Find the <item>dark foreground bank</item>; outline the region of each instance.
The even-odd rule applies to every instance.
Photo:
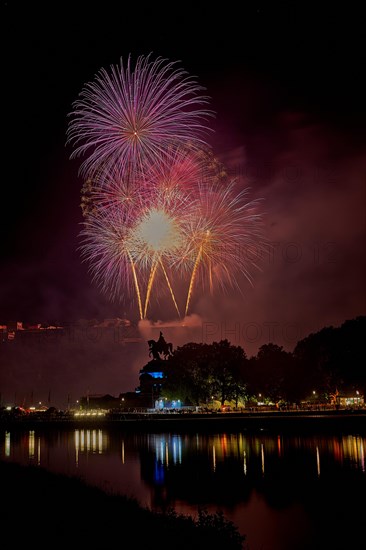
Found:
[[[97,488],[86,485],[82,480],[52,473],[37,467],[0,462],[0,482],[3,507],[2,522],[11,540],[11,547],[38,548],[75,547],[78,543],[90,548],[102,547],[106,548],[117,547],[136,549],[154,549],[169,548],[182,549],[225,548],[225,550],[241,550],[244,546],[244,539],[233,524],[224,518],[221,513],[211,514],[201,510],[197,521],[189,516],[178,515],[173,512],[156,513],[142,507],[133,499],[118,495],[108,494]]]

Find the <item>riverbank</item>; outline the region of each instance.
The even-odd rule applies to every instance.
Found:
[[[10,417],[1,417],[0,426],[4,429],[24,429],[49,428],[86,429],[91,428],[154,432],[171,431],[202,431],[207,432],[229,430],[229,431],[268,432],[339,432],[366,433],[366,410],[360,410],[293,411],[285,412],[270,411],[262,412],[202,413],[183,414],[179,413],[118,413],[103,416],[97,415],[78,416],[67,414],[62,416],[32,415],[27,415],[14,418]]]
[[[234,524],[228,521],[220,514],[208,514],[203,510],[196,520],[189,516],[179,515],[172,512],[158,513],[139,505],[136,500],[122,495],[107,493],[98,488],[86,484],[80,479],[50,472],[36,466],[24,466],[0,461],[0,479],[3,504],[2,520],[15,547],[23,545],[30,549],[41,544],[52,547],[64,545],[68,547],[78,544],[88,545],[92,548],[114,545],[127,545],[135,549],[168,547],[172,545],[178,549],[196,549],[221,547],[230,550],[242,550],[244,538],[239,533]]]

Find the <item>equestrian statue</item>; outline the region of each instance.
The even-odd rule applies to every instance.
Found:
[[[160,335],[158,341],[152,340],[148,340],[149,350],[149,356],[156,360],[161,360],[162,358],[166,359],[173,354],[173,347],[172,343],[167,343],[160,330]]]

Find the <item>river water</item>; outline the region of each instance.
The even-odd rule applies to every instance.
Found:
[[[365,524],[366,516],[366,437],[351,433],[339,435],[289,435],[233,433],[229,431],[210,435],[202,433],[126,433],[106,429],[1,431],[0,460],[36,465],[53,471],[83,478],[87,483],[97,485],[110,492],[119,492],[137,498],[141,504],[156,509],[174,508],[177,512],[195,515],[200,507],[212,512],[220,510],[246,535],[245,549],[250,550],[291,550],[321,548],[366,548]]]

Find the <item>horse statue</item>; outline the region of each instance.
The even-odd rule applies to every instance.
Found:
[[[173,355],[173,347],[172,343],[167,343],[161,331],[158,341],[152,340],[148,340],[149,350],[149,357],[153,356],[153,359],[160,360],[162,355],[165,360],[168,356]]]

